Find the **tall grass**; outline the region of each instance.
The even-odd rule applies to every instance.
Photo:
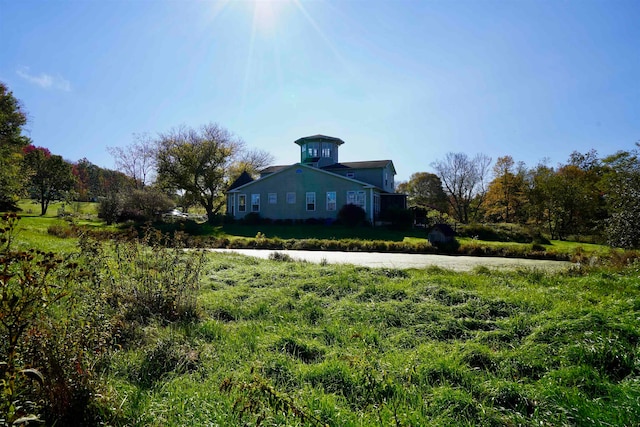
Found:
[[[190,331],[173,330],[174,346],[183,349],[185,339],[200,356],[197,370],[172,370],[170,375],[144,389],[146,400],[134,402],[137,409],[122,406],[122,415],[137,412],[150,424],[184,425],[184,420],[197,424],[212,420],[225,425],[562,425],[634,425],[640,415],[639,359],[638,288],[633,270],[549,275],[532,269],[507,272],[485,271],[463,274],[439,270],[380,270],[349,266],[322,266],[277,258],[273,260],[246,259],[237,255],[213,254],[199,299],[203,319]],[[114,370],[109,376],[117,400],[144,386]],[[124,351],[114,358],[134,367],[141,364],[138,354],[147,354],[158,346],[153,340],[139,349]]]

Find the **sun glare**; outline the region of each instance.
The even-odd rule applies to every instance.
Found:
[[[286,0],[254,0],[254,8],[253,15],[255,29],[262,32],[271,32],[275,30],[278,24],[278,19],[281,13],[281,11],[289,2]]]

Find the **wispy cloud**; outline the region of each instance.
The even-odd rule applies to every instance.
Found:
[[[55,76],[46,73],[32,74],[29,67],[24,66],[19,68],[16,72],[20,77],[31,83],[46,89],[54,89],[66,91],[71,91],[71,86],[70,82],[59,75]]]

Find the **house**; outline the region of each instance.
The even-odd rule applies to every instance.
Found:
[[[260,172],[260,177],[255,180],[245,173],[233,183],[227,192],[227,214],[239,220],[249,213],[258,213],[262,218],[299,220],[312,219],[335,220],[343,205],[352,204],[362,207],[367,214],[367,219],[374,224],[380,213],[390,206],[406,208],[406,195],[394,193],[394,178],[396,171],[391,160],[339,162],[338,150],[345,142],[338,138],[321,135],[316,135],[298,139],[294,142],[300,147],[300,162],[292,165],[270,166]]]
[[[454,230],[447,224],[435,224],[429,231],[427,237],[428,240],[431,244],[448,243],[454,240],[455,234]]]

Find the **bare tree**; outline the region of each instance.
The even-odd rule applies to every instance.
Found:
[[[154,181],[156,169],[156,155],[157,149],[154,140],[147,133],[137,134],[133,133],[134,143],[125,147],[108,147],[107,150],[114,158],[117,169],[127,175],[134,179],[137,187],[143,187]]]
[[[454,216],[460,222],[467,223],[475,217],[486,196],[486,183],[492,159],[484,154],[478,154],[471,159],[464,153],[450,153],[446,155],[444,160],[440,160],[431,164],[441,180]]]
[[[248,150],[242,149],[235,155],[232,163],[229,169],[229,181],[232,182],[244,172],[246,172],[255,177],[259,171],[273,163],[274,159],[271,153],[258,149],[250,149]]]

